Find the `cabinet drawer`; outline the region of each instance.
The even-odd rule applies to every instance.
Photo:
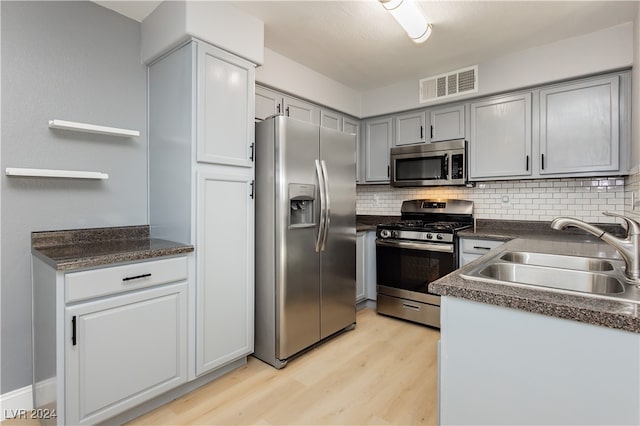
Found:
[[[468,239],[461,239],[461,251],[464,253],[480,254],[484,254],[493,248],[497,247],[505,243],[505,241],[484,240]]]
[[[180,281],[187,279],[187,257],[181,257],[135,263],[119,266],[109,267],[79,272],[65,274],[65,302],[70,302],[148,287],[165,283]]]

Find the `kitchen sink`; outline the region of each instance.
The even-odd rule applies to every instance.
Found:
[[[502,260],[519,264],[533,265],[584,271],[612,271],[614,268],[610,261],[602,259],[574,256],[549,254],[517,251],[507,251],[499,258]]]
[[[598,294],[622,293],[625,289],[623,284],[616,278],[610,275],[592,272],[541,266],[535,266],[518,263],[495,262],[479,270],[478,275],[497,280],[574,291]]]
[[[460,277],[469,280],[504,285],[533,287],[550,291],[596,298],[629,302],[640,306],[640,287],[629,283],[625,275],[625,262],[605,244],[575,240],[571,241],[535,239],[517,239],[493,250],[460,272]]]

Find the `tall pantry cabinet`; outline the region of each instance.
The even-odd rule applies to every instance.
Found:
[[[190,348],[195,354],[195,364],[190,370],[198,376],[242,358],[253,352],[254,302],[254,213],[253,190],[254,91],[255,65],[227,52],[200,41],[193,40],[148,65],[149,103],[149,216],[152,236],[196,245],[195,265],[191,265],[192,278],[189,297],[190,317],[189,331]]]

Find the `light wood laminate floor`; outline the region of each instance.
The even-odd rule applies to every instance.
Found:
[[[356,328],[337,337],[293,360],[283,369],[279,371],[253,357],[249,358],[248,364],[200,388],[133,421],[129,425],[348,425],[411,425],[436,424],[437,342],[440,334],[437,330],[395,319],[378,315],[371,308],[358,312]]]
[[[344,333],[292,361],[283,369],[279,371],[253,357],[249,358],[248,364],[127,424],[130,425],[434,425],[437,420],[437,352],[438,330],[379,315],[369,308],[357,313],[357,325],[354,330]],[[2,426],[13,425],[32,426],[38,421],[13,419],[2,422]]]

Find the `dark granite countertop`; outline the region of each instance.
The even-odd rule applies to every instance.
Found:
[[[35,232],[32,233],[32,253],[57,270],[64,271],[142,260],[166,256],[173,256],[194,251],[193,246],[160,239],[150,238],[149,226],[135,226]]]
[[[493,283],[464,278],[460,274],[466,274],[495,255],[497,251],[501,251],[527,243],[532,251],[536,251],[536,241],[553,241],[558,250],[570,254],[581,254],[599,257],[617,257],[615,251],[608,245],[578,234],[568,235],[561,239],[554,236],[550,238],[538,235],[536,240],[515,239],[502,246],[494,249],[481,258],[477,259],[448,275],[430,284],[428,290],[443,296],[451,296],[488,304],[510,308],[622,330],[640,333],[640,301],[632,301],[608,299],[572,292],[562,292],[550,290],[542,287]]]
[[[550,226],[550,222],[532,221],[523,221],[505,220],[505,221],[482,219],[477,219],[475,227],[460,231],[456,234],[461,238],[469,238],[504,241],[508,241],[517,238],[555,238],[564,239],[568,235],[584,236],[588,240],[598,241],[589,234],[577,228],[569,228],[561,231],[553,230]],[[594,224],[597,226],[617,236],[623,236],[625,232],[623,228],[617,224],[614,223],[610,224]]]
[[[367,215],[357,215],[356,220],[356,232],[367,231],[375,231],[378,224],[385,223],[394,222],[400,220],[400,216],[389,216]]]

